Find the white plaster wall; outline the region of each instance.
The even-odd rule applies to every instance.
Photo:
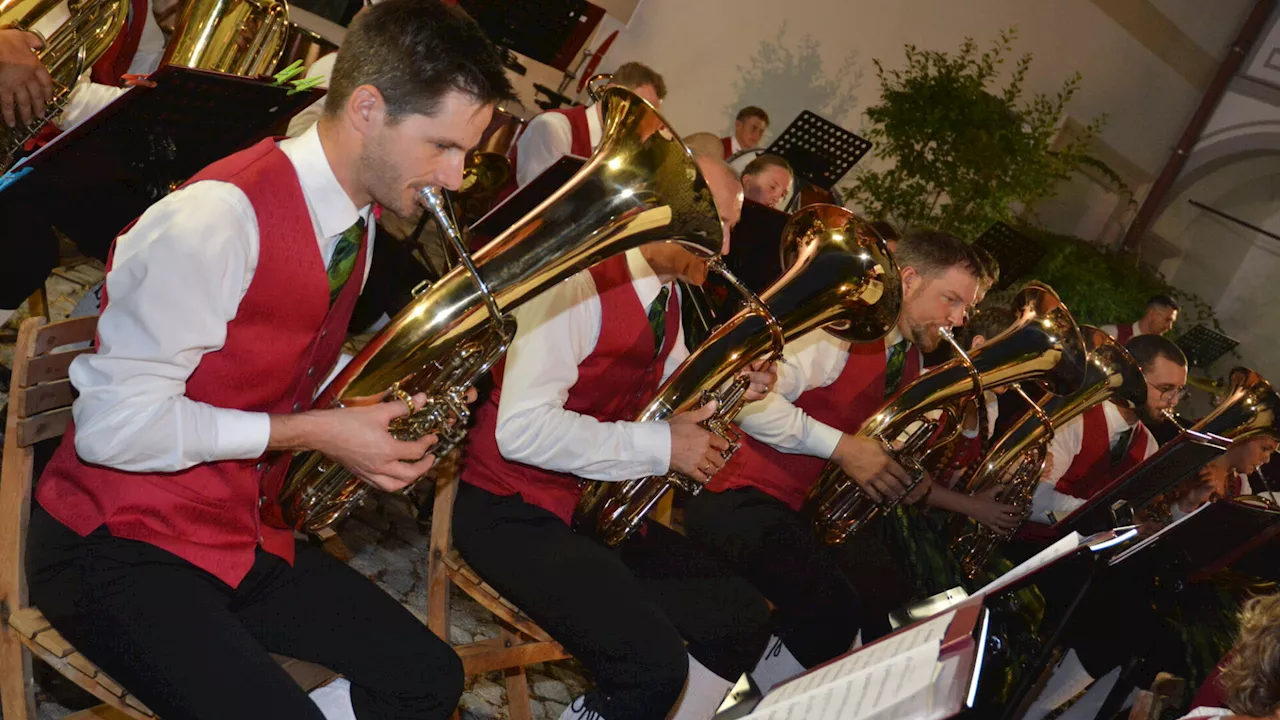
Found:
[[[639,8],[605,60],[607,68],[628,60],[642,60],[662,71],[672,87],[664,113],[682,134],[706,129],[726,135],[737,107],[758,103],[774,115],[773,131],[779,132],[804,107],[831,113],[831,119],[857,129],[863,109],[877,100],[872,59],[879,58],[889,67],[901,67],[905,42],[929,49],[954,51],[967,35],[986,46],[1001,28],[1017,25],[1021,35],[1015,52],[1033,51],[1036,57],[1028,84],[1030,90],[1053,92],[1072,71],[1082,72],[1085,86],[1069,110],[1078,119],[1107,112],[1111,120],[1102,138],[1112,147],[1154,175],[1158,171],[1199,98],[1200,93],[1088,0],[972,0],[962,3],[933,0],[900,0],[891,3],[866,0],[815,0],[787,3],[758,0],[647,0]],[[1192,35],[1211,42],[1236,32],[1245,2],[1233,0],[1220,8],[1217,3],[1175,3],[1176,21],[1205,29]],[[807,39],[813,45],[816,65],[773,73],[748,88],[734,84],[757,59],[778,68],[798,59]],[[850,91],[856,98],[850,103],[832,103],[831,96]]]
[[[1240,342],[1237,351],[1240,357],[1225,356],[1213,368],[1216,375],[1224,375],[1233,365],[1242,364],[1252,368],[1274,382],[1280,379],[1280,303],[1276,302],[1280,285],[1280,242],[1261,238],[1250,249],[1216,308],[1226,333]]]

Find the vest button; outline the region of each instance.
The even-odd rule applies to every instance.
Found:
[[[264,545],[265,541],[263,537],[259,536],[257,540],[257,544],[260,545]]]
[[[301,402],[295,402],[293,405],[292,409],[294,412],[298,412],[302,409],[302,405]]]
[[[315,368],[313,367],[309,367],[306,373],[308,377],[313,376],[315,372]]]
[[[267,501],[267,496],[263,495],[259,497],[258,502],[258,506],[261,508]]]
[[[264,463],[262,462],[258,462],[255,466],[255,470],[260,471],[264,469]]]
[[[320,333],[320,337],[323,338],[327,336],[327,329],[322,329]]]

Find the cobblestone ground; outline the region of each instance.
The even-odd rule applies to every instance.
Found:
[[[426,623],[426,561],[429,538],[425,527],[420,528],[408,501],[401,498],[385,498],[358,510],[340,529],[341,538],[351,553],[349,564],[375,582]],[[534,720],[555,720],[571,700],[584,692],[588,685],[581,668],[572,661],[534,665],[528,668]],[[102,264],[92,261],[69,270],[59,269],[47,284],[51,317],[55,320],[66,318],[85,293],[102,278]],[[469,678],[459,708],[462,720],[501,720],[508,717],[506,694],[500,672]],[[456,645],[497,636],[501,630],[489,612],[454,587],[451,598],[450,641]],[[37,695],[40,720],[57,720],[70,714],[71,710],[54,700],[51,694],[40,688]],[[25,306],[8,325],[8,335],[0,335],[0,362],[10,365],[16,328],[27,315]],[[8,399],[0,392],[0,404]]]

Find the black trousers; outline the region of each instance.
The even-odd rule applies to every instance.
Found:
[[[316,663],[348,677],[352,702],[359,720],[446,718],[454,708],[464,685],[458,657],[406,609],[362,575],[314,547],[299,542],[294,566],[260,549],[251,571],[236,589],[182,559],[146,543],[112,537],[103,526],[84,539],[37,506],[32,511],[27,557],[31,600],[76,648],[166,720],[188,719],[229,720],[296,718],[323,720],[320,710],[267,653],[273,652]]]
[[[755,488],[742,488],[719,492],[703,491],[685,503],[685,525],[689,538],[718,552],[734,569],[749,581],[774,604],[773,629],[800,663],[810,668],[848,651],[861,628],[865,640],[888,632],[887,608],[867,613],[851,578],[859,574],[850,571],[850,566],[861,564],[846,556],[865,552],[858,545],[827,546],[817,538],[810,523],[785,504]]]
[[[678,533],[653,522],[615,550],[574,532],[559,517],[516,496],[501,497],[463,482],[455,504],[453,532],[457,550],[482,577],[564,645],[593,675],[596,687],[587,697],[587,706],[609,720],[662,720],[677,702],[686,681],[689,654],[719,676],[733,681],[755,665],[768,639],[768,604],[749,584]]]

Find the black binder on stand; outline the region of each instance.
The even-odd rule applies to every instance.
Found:
[[[53,224],[79,220],[84,228],[113,237],[143,211],[207,165],[283,129],[291,117],[324,95],[323,90],[313,89],[291,93],[292,86],[275,84],[271,79],[245,77],[169,65],[148,76],[155,87],[135,86],[82,124],[62,134],[19,163],[0,179],[0,212],[32,212],[31,201],[38,201],[37,207],[66,207],[50,198],[74,203],[75,213],[49,214]]]
[[[795,172],[796,177],[824,190],[830,190],[871,148],[870,141],[806,109],[771,143],[766,152],[781,156],[790,163]]]
[[[1191,431],[1184,431],[1145,461],[1118,478],[1053,527],[1058,534],[1074,531],[1085,533],[1131,520],[1123,516],[1142,508],[1155,498],[1171,489],[1225,451],[1229,441],[1213,436]]]

